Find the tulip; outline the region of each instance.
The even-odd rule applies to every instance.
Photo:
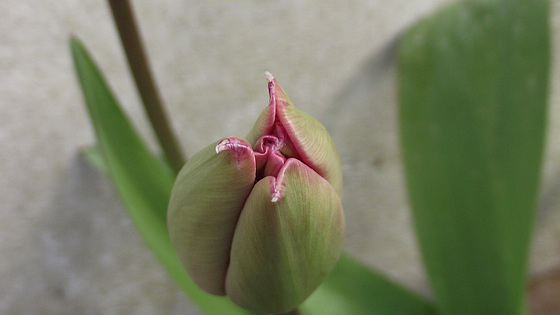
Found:
[[[182,263],[193,280],[204,291],[216,295],[226,295],[236,304],[257,313],[283,313],[291,311],[304,301],[333,269],[340,254],[344,235],[344,218],[341,204],[342,186],[342,173],[339,156],[328,132],[317,120],[295,108],[274,77],[267,73],[270,102],[245,139],[230,137],[217,141],[194,155],[185,165],[176,179],[168,210],[168,222],[170,237]]]

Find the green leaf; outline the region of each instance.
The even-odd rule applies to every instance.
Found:
[[[92,166],[99,171],[106,175],[109,175],[109,170],[104,160],[103,154],[99,146],[91,146],[83,149],[80,152],[83,158]]]
[[[73,58],[86,103],[104,159],[104,163],[133,221],[149,247],[165,267],[171,276],[195,303],[208,314],[253,314],[236,306],[226,298],[213,296],[198,289],[185,272],[172,246],[168,235],[166,223],[166,212],[174,177],[171,171],[148,150],[122,111],[98,69],[79,39],[73,38],[71,44]]]
[[[303,315],[337,315],[342,314],[363,315],[426,314],[435,314],[433,305],[424,298],[413,293],[388,279],[384,276],[368,268],[344,253],[332,273],[310,298],[300,306],[300,310]]]
[[[525,312],[523,295],[526,279],[528,250],[538,194],[539,176],[543,151],[549,72],[549,6],[547,1],[535,0],[465,1],[445,8],[417,25],[404,36],[399,58],[400,115],[401,135],[410,202],[413,209],[414,221],[424,260],[436,298],[438,309],[442,314],[521,314]]]
[[[105,169],[110,174],[125,205],[132,219],[148,245],[168,271],[171,276],[195,303],[208,314],[253,314],[236,306],[227,299],[210,295],[198,289],[186,273],[171,245],[166,226],[166,210],[174,179],[170,169],[147,149],[143,142],[121,110],[96,66],[79,40],[74,38],[71,42],[72,53],[86,102],[99,143],[97,147],[88,149],[84,154],[88,160],[101,170]],[[332,273],[313,295],[301,307],[301,311],[304,315],[345,314],[431,314],[433,308],[427,301],[345,255],[343,255]]]

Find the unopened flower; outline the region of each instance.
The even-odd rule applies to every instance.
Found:
[[[342,194],[342,173],[339,156],[330,135],[318,121],[295,108],[275,79],[268,73],[270,104],[263,112],[246,138],[230,137],[212,144],[194,155],[179,173],[171,197],[168,214],[168,224],[172,242],[189,275],[200,288],[214,295],[226,295],[238,305],[258,313],[283,313],[294,309],[312,293],[333,268],[340,254],[344,231],[344,218],[340,199]]]

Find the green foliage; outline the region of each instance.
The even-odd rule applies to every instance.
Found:
[[[415,26],[404,38],[399,58],[400,118],[401,136],[410,201],[413,209],[414,221],[424,260],[436,298],[438,310],[443,314],[524,314],[524,293],[529,242],[534,217],[543,149],[549,70],[548,1],[506,1],[465,1],[447,7]]]

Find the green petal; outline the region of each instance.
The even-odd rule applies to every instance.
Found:
[[[279,90],[277,94],[277,114],[278,118],[286,130],[295,149],[299,153],[301,160],[311,167],[333,185],[339,195],[342,196],[342,171],[339,154],[331,137],[327,130],[321,123],[311,116],[297,109],[291,102],[280,86],[276,85]]]
[[[321,123],[311,116],[297,109],[292,103],[289,98],[273,76],[267,73],[269,84],[270,104],[261,114],[247,137],[249,142],[253,144],[263,135],[270,134],[273,130],[275,121],[279,121],[287,133],[289,139],[293,148],[287,148],[297,151],[299,159],[312,168],[320,175],[328,180],[340,196],[342,196],[342,178],[343,178],[339,155],[334,143],[327,130]]]
[[[173,189],[169,205],[168,222],[171,239],[179,257],[190,275],[200,288],[212,294],[225,295],[224,284],[233,236],[238,217],[245,201],[250,192],[255,180],[255,161],[250,143],[242,139],[231,137],[211,145],[194,155],[179,173]]]
[[[261,313],[283,313],[292,310],[306,299],[332,270],[340,254],[344,231],[344,218],[339,197],[334,188],[323,177],[297,159],[289,159],[277,179],[271,176],[263,178],[254,187],[241,214],[232,244],[231,262],[226,279],[226,294],[237,304],[250,310]]]

